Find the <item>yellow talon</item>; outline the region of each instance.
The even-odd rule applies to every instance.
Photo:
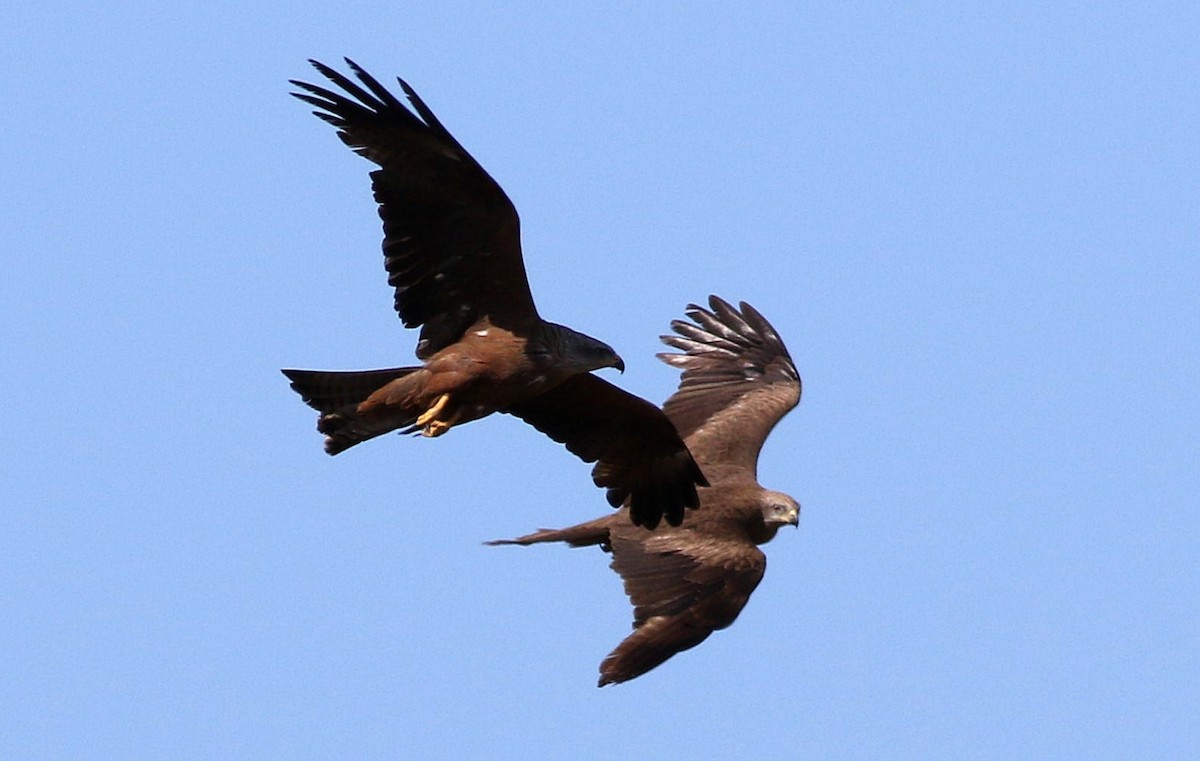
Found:
[[[461,416],[461,411],[457,411],[447,419],[443,420],[433,420],[427,423],[423,430],[423,434],[427,437],[436,437],[442,435],[447,431],[458,421]]]
[[[437,437],[449,430],[460,418],[462,413],[461,409],[455,410],[447,419],[438,419],[437,416],[444,411],[450,399],[450,394],[442,394],[430,408],[416,419],[416,425],[422,427],[422,434],[427,437]]]
[[[418,417],[415,422],[417,426],[427,426],[430,422],[435,420],[436,416],[444,409],[449,400],[449,394],[442,394],[432,406]]]

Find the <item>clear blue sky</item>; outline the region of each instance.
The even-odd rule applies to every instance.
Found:
[[[1195,3],[895,3],[647,4],[251,3],[31,3],[7,8],[0,30],[0,226],[6,258],[0,293],[4,495],[0,516],[0,758],[229,758],[380,759],[1180,758],[1200,752],[1200,557],[1197,376],[1200,372],[1200,15]],[[628,361],[622,386],[661,403],[678,378],[652,356],[670,319],[711,292],[756,305],[783,334],[805,378],[805,399],[766,444],[759,478],[803,502],[802,524],[767,546],[769,572],[737,624],[639,680],[597,691],[596,664],[629,629],[630,609],[598,550],[486,548],[481,541],[591,518],[608,510],[585,465],[516,420],[497,416],[431,441],[386,437],[331,459],[278,367],[370,368],[410,362],[415,339],[392,314],[365,163],[288,94],[287,79],[314,77],[304,59],[350,55],[383,79],[402,74],[507,190],[522,214],[527,268],[542,314],[609,341]]]

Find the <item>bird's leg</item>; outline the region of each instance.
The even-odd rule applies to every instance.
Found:
[[[449,393],[441,395],[433,405],[416,419],[416,425],[422,427],[422,434],[427,437],[437,437],[449,430],[458,420],[461,416],[461,409],[456,409],[448,418],[441,420],[436,417],[443,411],[450,400]]]
[[[447,431],[458,421],[461,416],[461,410],[455,410],[453,414],[448,418],[444,420],[432,420],[425,425],[422,432],[425,437],[436,437],[442,435]]]
[[[424,426],[431,421],[442,411],[449,400],[449,394],[442,394],[432,406],[416,418],[415,424],[418,426]]]

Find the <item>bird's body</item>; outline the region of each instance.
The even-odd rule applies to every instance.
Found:
[[[337,128],[339,137],[357,153],[380,166],[370,176],[384,231],[384,259],[397,313],[406,327],[421,328],[416,354],[422,365],[353,372],[287,369],[283,371],[305,402],[319,411],[318,430],[325,434],[325,451],[334,455],[366,440],[397,429],[436,437],[457,426],[500,411],[520,417],[595,466],[592,478],[615,507],[628,503],[632,521],[653,528],[663,516],[674,526],[682,521],[685,508],[697,506],[696,486],[707,482],[670,421],[657,407],[591,374],[606,367],[624,371],[624,362],[608,344],[567,327],[543,320],[536,310],[525,273],[516,209],[501,188],[450,134],[413,90],[400,79],[412,110],[353,62],[346,60],[361,84],[320,63],[311,63],[344,92],[296,81],[297,97],[319,109],[313,113]]]
[[[600,665],[600,686],[637,677],[734,622],[765,573],[766,557],[757,546],[772,540],[781,526],[798,524],[800,505],[789,495],[761,487],[756,478],[757,453],[774,425],[800,401],[800,377],[775,330],[750,306],[742,302],[740,312],[713,296],[710,311],[692,305],[687,313],[696,323],[672,322],[677,335],[664,337],[664,341],[686,353],[659,355],[684,371],[679,390],[663,405],[707,475],[710,486],[699,491],[702,509],[695,511],[683,525],[651,532],[631,524],[618,513],[563,529],[543,529],[524,536],[490,543],[527,545],[562,541],[574,547],[597,545],[612,555],[611,567],[622,577],[634,609],[634,630]]]
[[[326,435],[326,450],[333,455],[361,442],[392,430],[421,431],[425,436],[436,437],[454,426],[511,409],[550,390],[581,371],[573,369],[554,349],[555,343],[546,334],[562,327],[549,323],[536,326],[532,336],[494,325],[484,317],[471,326],[459,341],[433,354],[420,366],[353,372],[284,370],[294,387],[308,401],[322,400],[318,429]]]

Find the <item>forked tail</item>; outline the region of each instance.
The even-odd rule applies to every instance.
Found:
[[[281,370],[291,382],[291,386],[308,405],[321,412],[316,429],[326,435],[324,451],[333,455],[361,442],[403,426],[412,426],[416,416],[396,415],[365,419],[358,414],[358,406],[376,391],[395,380],[421,369],[420,366],[362,371],[320,371],[289,369]]]

